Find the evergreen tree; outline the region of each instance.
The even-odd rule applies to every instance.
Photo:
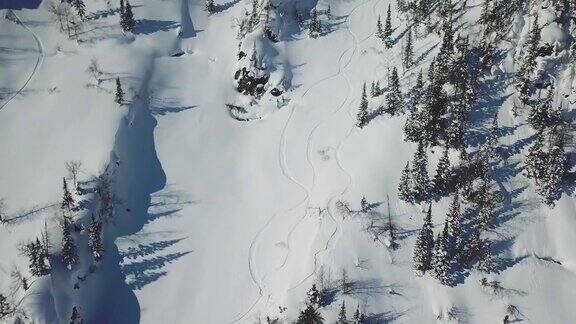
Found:
[[[319,308],[321,305],[321,295],[319,291],[317,289],[316,284],[313,284],[311,289],[308,292],[308,303],[316,308]]]
[[[383,43],[386,39],[382,24],[381,20],[381,16],[379,14],[377,22],[377,28],[376,35]]]
[[[348,324],[347,316],[346,315],[346,311],[345,302],[343,301],[341,305],[341,306],[337,322],[335,323],[340,324]]]
[[[12,313],[12,308],[8,302],[7,298],[4,295],[0,294],[0,319],[2,319],[6,316]]]
[[[81,19],[85,19],[86,15],[86,11],[85,4],[83,0],[73,0],[72,3],[72,4],[76,10],[78,15]]]
[[[123,15],[125,10],[125,5],[124,0],[120,0],[120,11],[119,9],[120,17],[124,16]]]
[[[357,126],[361,128],[362,128],[368,124],[368,101],[366,91],[366,83],[364,83],[363,88],[362,95],[359,112],[358,111],[357,118]]]
[[[121,86],[121,82],[118,76],[116,79],[116,87],[115,98],[115,102],[118,104],[122,104],[124,101],[124,92]]]
[[[540,132],[536,134],[536,138],[534,142],[528,151],[525,161],[526,165],[524,171],[524,175],[527,177],[535,180],[538,185],[541,180],[546,178],[547,171],[548,157],[547,153],[544,151],[545,145],[544,138],[544,134],[541,130]]]
[[[428,159],[424,144],[419,142],[418,148],[415,154],[413,161],[413,168],[412,172],[414,188],[413,186],[413,193],[415,201],[419,202],[424,201],[428,199],[431,187],[428,172]]]
[[[448,153],[448,147],[445,147],[441,159],[440,159],[437,167],[435,176],[434,181],[434,185],[435,191],[439,196],[444,196],[448,194],[450,190],[450,185],[451,167],[449,158]]]
[[[363,324],[365,321],[365,316],[364,314],[360,312],[359,305],[358,305],[354,315],[354,318],[352,324]]]
[[[452,277],[451,270],[452,272],[451,262],[448,251],[448,245],[446,240],[448,236],[448,223],[445,223],[443,230],[439,233],[434,243],[434,247],[432,259],[432,276],[439,280],[442,284],[446,285],[450,285],[452,282]]]
[[[411,94],[410,107],[410,111],[404,127],[405,137],[407,141],[415,142],[419,142],[424,140],[422,135],[423,125],[425,121],[422,115],[421,110],[421,105],[423,104],[424,92],[424,84],[422,75],[422,71],[420,71],[415,85],[412,89]]]
[[[453,31],[451,19],[447,19],[443,21],[442,29],[443,35],[441,47],[435,63],[435,77],[438,82],[443,85],[448,81],[448,77],[450,73],[451,63],[453,59],[454,51],[454,31]]]
[[[422,275],[425,271],[431,270],[432,254],[434,246],[433,230],[432,229],[433,227],[431,217],[431,205],[430,205],[422,227],[418,235],[415,246],[413,256],[413,268],[418,275]]]
[[[446,133],[446,139],[447,143],[450,147],[457,148],[461,147],[465,144],[464,142],[464,138],[466,127],[466,123],[468,108],[468,104],[466,100],[463,96],[459,96],[454,99],[454,106],[450,115],[450,123],[447,128]]]
[[[322,26],[316,9],[313,9],[311,13],[311,21],[309,27],[310,38],[311,37],[315,38],[318,37],[322,32]]]
[[[89,229],[89,238],[88,245],[93,255],[95,261],[99,261],[102,259],[104,250],[102,239],[102,224],[100,220],[96,220],[93,216]]]
[[[460,199],[459,194],[460,193],[456,192],[453,197],[452,203],[451,204],[446,218],[446,222],[448,227],[448,235],[445,239],[448,245],[449,257],[452,258],[457,256],[462,250],[463,246],[463,242],[462,238],[463,236],[462,225],[462,216],[460,208]]]
[[[480,248],[480,258],[477,267],[478,270],[485,273],[489,273],[493,271],[493,264],[491,248],[491,242],[487,239],[481,241]]]
[[[391,48],[393,45],[393,41],[391,37],[393,32],[392,28],[391,19],[391,7],[389,4],[387,12],[387,16],[385,24],[383,36],[384,36],[384,41],[386,48]]]
[[[551,116],[550,115],[553,110],[552,107],[554,91],[554,86],[548,90],[546,96],[543,98],[539,98],[531,108],[528,116],[527,120],[535,130],[542,131],[546,127],[550,125]]]
[[[560,198],[562,193],[562,188],[567,170],[567,164],[568,160],[563,147],[563,143],[556,144],[550,149],[546,172],[547,178],[542,183],[541,188],[539,191],[545,203],[550,206],[554,206],[554,202]]]
[[[250,13],[249,22],[250,30],[252,31],[258,25],[260,21],[259,6],[258,0],[252,0],[252,8]]]
[[[70,212],[74,207],[74,200],[68,188],[67,182],[65,178],[63,178],[63,199],[61,204],[61,208]]]
[[[121,20],[120,24],[123,30],[129,32],[134,32],[135,30],[136,22],[132,11],[132,7],[129,1],[126,1],[125,7],[123,12],[121,15]]]
[[[25,250],[30,262],[29,265],[30,272],[34,275],[38,277],[49,274],[50,270],[46,248],[40,240],[41,239],[35,238],[37,239],[26,244]]]
[[[77,260],[77,251],[72,234],[72,225],[68,217],[64,217],[62,225],[62,259],[65,265],[70,269],[76,264]]]
[[[313,306],[309,304],[304,310],[300,312],[298,319],[296,323],[297,324],[323,324],[324,320],[320,313]]]
[[[403,105],[403,101],[402,94],[400,87],[400,83],[398,73],[396,67],[394,67],[391,73],[389,80],[389,88],[386,94],[386,100],[387,106],[386,110],[389,114],[394,115],[401,111]]]
[[[412,171],[408,161],[402,173],[398,189],[398,195],[400,199],[406,202],[413,203],[414,199],[412,188],[413,188]]]
[[[524,55],[522,59],[521,64],[516,74],[516,88],[519,93],[520,99],[525,103],[527,103],[530,95],[530,88],[532,80],[532,75],[536,65],[535,59],[536,60],[539,43],[541,39],[541,31],[538,22],[538,14],[536,14],[533,21],[531,30],[530,30],[527,42],[525,46]]]
[[[403,53],[403,65],[405,69],[407,69],[411,68],[414,63],[414,56],[412,40],[412,30],[410,27],[407,32],[407,37]]]
[[[215,6],[214,0],[206,0],[205,3],[205,10],[209,13],[211,14],[215,12],[216,7]]]
[[[426,98],[424,104],[424,110],[421,116],[423,127],[420,135],[423,141],[432,144],[438,144],[438,138],[445,128],[443,118],[442,118],[446,112],[448,103],[447,93],[444,90],[444,85],[437,67],[436,60],[433,60],[430,66],[428,75],[429,81],[428,87],[426,91]]]

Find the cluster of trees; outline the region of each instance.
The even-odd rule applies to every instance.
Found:
[[[60,209],[61,215],[60,226],[62,237],[60,255],[51,254],[51,245],[47,228],[43,232],[41,237],[26,243],[23,248],[24,253],[28,256],[30,272],[36,276],[42,276],[50,273],[50,260],[59,257],[62,263],[70,270],[76,267],[79,261],[77,243],[82,235],[87,235],[87,246],[96,263],[103,258],[104,252],[103,237],[102,239],[103,222],[111,218],[119,201],[117,197],[112,193],[110,177],[105,174],[94,179],[95,187],[91,190],[82,188],[77,178],[81,170],[81,163],[76,161],[66,163],[69,175],[68,179],[72,180],[76,191],[70,190],[67,179],[63,178],[63,194]],[[77,201],[78,197],[86,194],[92,190],[97,197],[97,214],[93,215],[87,231],[84,228],[83,224],[75,219],[75,213],[80,210]]]
[[[566,151],[566,146],[568,134],[568,127],[562,115],[562,98],[555,107],[555,91],[554,84],[549,85],[545,92],[536,83],[541,79],[536,70],[537,63],[536,59],[539,54],[541,35],[541,28],[538,21],[537,13],[533,19],[527,40],[524,46],[523,54],[516,75],[516,85],[517,97],[524,106],[528,108],[527,121],[536,132],[535,140],[531,146],[525,160],[525,176],[533,180],[536,186],[536,190],[543,202],[550,206],[554,206],[554,202],[560,198],[568,170],[568,157]],[[566,12],[568,9],[562,5],[558,5],[559,12]]]
[[[78,39],[83,27],[83,21],[86,17],[85,5],[83,0],[66,0],[68,1],[51,2],[48,7],[49,12],[54,15],[55,19],[59,24],[60,31],[66,33],[67,36],[72,39]]]
[[[321,294],[314,284],[308,292],[308,299],[305,307],[300,313],[296,322],[298,324],[321,324],[325,323],[324,319],[319,311],[323,306]],[[362,324],[367,323],[365,314],[361,311],[359,306],[357,306],[355,311],[351,318],[348,317],[348,313],[345,301],[342,301],[338,314],[336,324]]]
[[[240,50],[238,56],[241,67],[235,73],[234,78],[236,81],[236,87],[237,91],[245,95],[249,95],[256,98],[260,98],[266,91],[265,86],[268,83],[270,75],[263,63],[263,59],[259,54],[255,43],[249,58],[244,51]]]

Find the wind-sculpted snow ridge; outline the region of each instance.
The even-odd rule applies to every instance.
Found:
[[[0,321],[19,323],[418,323],[573,323],[576,280],[573,122],[576,102],[576,5],[568,1],[525,1],[259,0],[203,1],[127,0],[121,1],[29,2],[0,6],[0,221]]]

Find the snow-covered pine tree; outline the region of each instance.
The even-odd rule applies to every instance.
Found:
[[[434,247],[431,266],[432,266],[432,270],[431,275],[445,285],[452,285],[452,266],[448,251],[448,245],[446,240],[448,235],[448,225],[446,222],[442,231],[438,234],[436,239],[434,242]]]
[[[127,32],[135,32],[136,22],[132,11],[132,7],[129,1],[126,1],[125,7],[123,12],[121,15],[121,19],[120,24],[123,30]]]
[[[434,187],[435,191],[438,195],[443,196],[447,195],[450,191],[451,166],[448,153],[449,153],[448,147],[446,146],[443,151],[443,154],[439,161],[438,165],[436,169],[436,172],[434,180]]]
[[[297,320],[296,324],[321,324],[325,323],[323,318],[316,308],[315,309],[312,305],[308,304],[306,308],[302,311],[301,311]]]
[[[125,4],[124,9],[121,16],[121,21],[120,23],[123,30],[129,32],[134,32],[136,23],[133,12],[132,7],[132,6],[129,1],[130,0],[126,0]]]
[[[385,40],[385,36],[381,20],[381,16],[379,14],[378,18],[376,28],[377,26],[376,35],[383,43]]]
[[[91,251],[95,261],[99,261],[102,259],[104,250],[102,239],[102,222],[92,217],[91,223],[89,227],[89,235],[88,246]]]
[[[70,220],[68,217],[64,217],[61,225],[62,229],[62,260],[65,265],[70,269],[76,264],[77,260],[77,249],[74,240],[72,236],[72,225]]]
[[[120,77],[116,77],[116,84],[115,101],[116,103],[121,105],[124,101],[124,92],[121,85],[121,82],[119,78]]]
[[[408,28],[406,41],[404,47],[402,60],[403,58],[403,65],[405,70],[411,68],[414,63],[414,55],[412,37],[412,29]]]
[[[0,294],[0,319],[2,319],[6,317],[8,315],[12,313],[12,308],[7,299],[4,295]]]
[[[397,69],[395,66],[392,70],[389,80],[388,89],[386,96],[386,112],[392,115],[396,115],[398,113],[402,110],[403,102],[403,98],[402,93],[400,87],[400,83]]]
[[[545,153],[545,143],[544,132],[541,131],[536,134],[535,140],[528,150],[528,154],[526,155],[524,173],[525,176],[532,179],[539,185],[541,180],[546,178],[548,161],[548,156],[546,151]]]
[[[85,4],[83,0],[73,0],[72,3],[72,4],[76,10],[77,13],[79,18],[84,19],[86,18],[86,11]]]
[[[205,10],[210,14],[214,13],[216,8],[215,5],[214,0],[205,0]]]
[[[430,144],[437,144],[445,128],[443,117],[447,111],[448,101],[447,95],[444,89],[444,83],[439,76],[440,74],[437,68],[436,60],[433,60],[430,66],[428,75],[429,83],[426,92],[426,98],[424,102],[424,110],[421,115],[423,127],[421,133],[422,140]]]
[[[358,305],[354,315],[354,317],[351,324],[364,324],[365,322],[365,316],[360,310],[359,305]]]
[[[361,128],[362,128],[367,125],[368,121],[368,101],[366,91],[366,83],[364,83],[363,88],[361,101],[359,111],[357,115],[357,126]]]
[[[316,284],[313,284],[311,288],[308,292],[308,303],[316,308],[320,308],[321,306],[321,296],[316,286]]]
[[[443,85],[448,81],[450,73],[451,64],[453,59],[454,51],[454,32],[452,27],[452,23],[451,19],[444,19],[442,25],[442,31],[443,35],[442,42],[439,54],[437,56],[435,63],[435,78],[439,83]]]
[[[412,175],[413,183],[413,194],[415,202],[427,201],[430,197],[431,184],[428,173],[428,159],[425,147],[422,142],[418,144],[418,148],[414,156],[413,163]]]
[[[322,25],[318,16],[317,10],[316,9],[312,9],[311,15],[311,19],[309,27],[309,33],[310,37],[315,38],[321,35],[322,31]]]
[[[387,15],[384,28],[383,37],[384,43],[386,48],[391,48],[393,45],[393,41],[391,37],[393,32],[392,28],[391,19],[391,8],[390,3],[387,10]]]
[[[63,197],[61,205],[61,208],[69,212],[74,208],[74,207],[75,202],[68,188],[67,182],[65,178],[63,178]]]
[[[452,112],[451,110],[449,124],[446,130],[446,138],[447,146],[454,148],[458,148],[464,146],[464,138],[466,127],[466,121],[469,109],[468,104],[464,96],[457,96],[453,100]]]
[[[408,161],[406,165],[402,172],[398,189],[398,197],[402,200],[406,202],[412,203],[414,201],[413,190],[413,186],[412,171]]]
[[[448,235],[445,239],[448,245],[449,257],[454,260],[462,252],[463,244],[462,213],[461,215],[460,200],[460,196],[458,191],[454,193],[450,207],[446,218],[446,222],[448,227]]]
[[[32,275],[39,277],[48,274],[50,270],[46,249],[40,239],[36,238],[37,239],[26,244],[25,249],[26,254],[29,259],[29,268]]]
[[[491,243],[489,239],[483,239],[485,240],[481,240],[480,249],[480,254],[478,262],[477,267],[478,270],[485,273],[489,273],[493,271],[493,267],[494,267],[493,263],[491,247]]]
[[[342,302],[339,313],[337,322],[335,323],[338,324],[349,324],[348,321],[346,313],[346,310],[345,301],[342,301]]]
[[[119,11],[121,19],[123,14],[124,14],[125,8],[125,4],[124,0],[120,0],[119,3],[120,1],[120,6]]]
[[[414,249],[413,256],[413,268],[417,275],[423,275],[426,271],[431,270],[432,253],[434,248],[433,227],[431,217],[431,205],[430,203],[429,208],[422,227],[418,235]]]
[[[253,31],[260,21],[260,17],[259,4],[258,0],[252,0],[252,7],[250,12],[249,21],[249,26],[251,31]]]
[[[547,177],[542,183],[541,188],[538,190],[542,197],[542,200],[549,206],[553,207],[556,200],[558,200],[561,196],[563,188],[562,186],[566,177],[568,159],[564,150],[564,145],[563,140],[555,142],[550,149],[546,173]]]
[[[516,88],[519,94],[520,100],[525,103],[528,103],[531,91],[532,75],[536,66],[536,60],[539,43],[541,39],[541,30],[538,22],[539,18],[537,12],[534,17],[527,41],[525,45],[524,54],[521,61],[520,66],[516,74]]]
[[[554,92],[554,87],[552,86],[547,92],[544,98],[540,98],[536,100],[534,104],[532,105],[528,115],[527,120],[534,129],[538,131],[541,131],[548,126],[550,126],[550,114],[553,110],[552,106],[553,102]]]
[[[424,84],[422,75],[422,71],[420,71],[415,85],[411,91],[411,95],[409,103],[409,114],[407,118],[406,122],[404,126],[404,132],[406,141],[415,142],[419,142],[423,140],[422,136],[423,122],[424,122],[423,117],[421,114],[421,107],[423,102],[424,94]]]

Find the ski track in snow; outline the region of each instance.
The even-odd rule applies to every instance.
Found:
[[[297,209],[310,200],[311,192],[316,185],[316,170],[310,155],[313,137],[317,129],[328,120],[342,110],[350,100],[351,83],[345,71],[351,63],[357,52],[360,43],[374,36],[374,31],[360,42],[350,27],[350,17],[361,7],[368,3],[364,2],[353,8],[347,18],[346,30],[352,36],[354,43],[351,47],[343,51],[338,60],[339,69],[337,73],[321,79],[312,84],[302,95],[300,100],[302,100],[316,87],[327,81],[341,76],[346,81],[347,92],[342,104],[335,110],[331,112],[327,118],[317,123],[312,129],[307,139],[307,148],[306,159],[312,170],[312,189],[308,188],[293,176],[288,165],[286,152],[287,142],[286,134],[294,115],[297,105],[293,105],[281,135],[279,149],[279,161],[282,173],[286,178],[305,191],[304,197],[286,211],[272,215],[255,235],[250,244],[248,265],[251,278],[259,290],[258,297],[252,305],[244,312],[230,322],[237,323],[250,314],[261,301],[266,292],[266,287],[262,281],[266,276],[260,280],[255,260],[259,237],[270,225],[279,214],[289,213]],[[330,209],[330,205],[337,196],[332,196],[329,200],[326,211],[336,226],[324,245],[324,248],[314,253],[314,270],[304,278],[296,285],[287,290],[293,290],[305,282],[316,273],[320,254],[329,250],[335,236],[342,226],[342,220],[337,221]],[[287,245],[287,253],[282,263],[275,272],[282,270],[286,266],[291,252],[290,245],[292,235],[305,218],[306,212],[289,230],[285,241]],[[337,159],[337,166],[349,177],[349,183],[339,195],[346,194],[353,182],[353,177],[342,165],[341,161]],[[341,147],[343,142],[351,135],[354,127],[352,129],[336,147]],[[346,55],[352,50],[351,54],[346,63],[342,64]],[[374,7],[381,1],[377,0]],[[268,294],[269,301],[272,294]]]
[[[14,17],[18,20],[19,24],[29,31],[31,33],[37,44],[39,52],[38,57],[36,63],[32,72],[26,81],[21,88],[17,91],[6,101],[0,106],[0,111],[6,106],[16,97],[24,91],[27,86],[31,81],[36,74],[38,70],[42,64],[44,59],[44,49],[41,41],[39,37],[20,19],[13,10]]]
[[[353,125],[341,141],[340,140],[336,148],[336,161],[338,168],[348,177],[348,183],[344,189],[339,193],[330,197],[326,211],[336,226],[334,230],[326,242],[323,249],[319,250],[314,253],[313,262],[314,265],[313,270],[295,285],[287,290],[292,290],[302,285],[315,275],[319,268],[319,261],[322,253],[327,252],[332,249],[331,244],[336,242],[335,237],[338,232],[342,233],[343,222],[343,218],[339,217],[337,221],[330,208],[334,200],[339,196],[343,196],[353,186],[354,180],[352,174],[344,168],[340,158],[339,151],[342,147],[344,143],[353,133],[356,126],[354,124],[355,119],[352,119]],[[358,50],[360,44],[369,39],[376,33],[374,31],[367,36],[359,41],[357,36],[352,30],[350,24],[350,20],[347,20],[346,29],[354,41],[354,45],[350,48],[353,52],[349,59],[343,66],[341,61],[338,75],[344,79],[347,85],[347,94],[346,98],[338,108],[333,112],[329,118],[336,116],[346,105],[351,106],[350,94],[352,89],[351,83],[349,78],[345,72],[349,67]],[[366,4],[366,2],[359,5],[352,10],[349,17],[353,15],[358,9]],[[375,14],[375,9],[382,0],[377,0],[374,4],[372,12]],[[310,165],[312,163],[308,155]],[[324,119],[323,123],[329,119]]]

